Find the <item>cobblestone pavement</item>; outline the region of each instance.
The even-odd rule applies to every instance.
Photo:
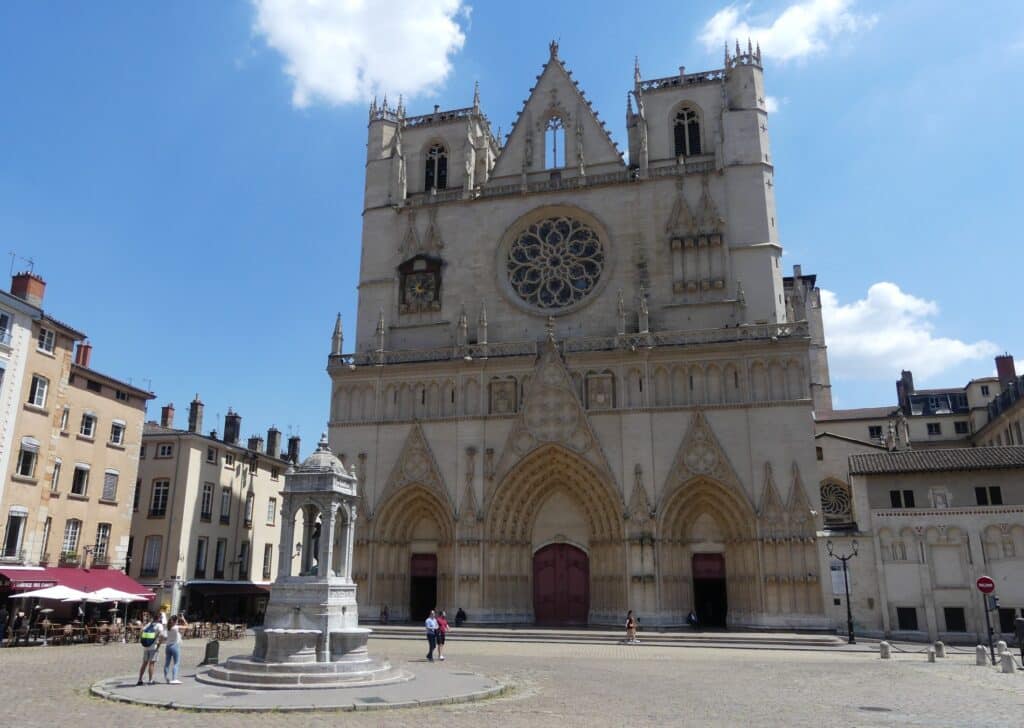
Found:
[[[373,713],[217,714],[172,711],[112,703],[90,695],[87,689],[97,679],[137,671],[141,648],[137,645],[94,645],[0,649],[0,699],[5,724],[20,726],[222,726],[355,725],[529,726],[708,725],[800,726],[841,725],[1021,725],[1024,712],[1024,672],[1003,676],[990,667],[975,667],[973,653],[960,652],[931,665],[922,654],[900,654],[890,661],[880,661],[875,654],[840,650],[813,652],[585,644],[467,642],[449,641],[447,662],[431,666],[439,670],[474,670],[515,685],[513,693],[481,703]],[[410,640],[371,640],[371,650],[398,663],[423,659],[424,644]],[[203,641],[186,641],[182,663],[191,667],[201,660]],[[252,638],[221,644],[222,657],[251,651]]]

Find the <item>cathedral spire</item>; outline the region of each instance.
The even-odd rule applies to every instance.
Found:
[[[641,82],[641,74],[639,61],[638,56],[635,56],[634,63],[634,83],[638,86]]]
[[[456,342],[458,346],[465,346],[468,341],[468,319],[465,307],[465,304],[462,304],[457,324],[457,331]]]
[[[729,48],[726,40],[724,43],[724,68],[728,69],[730,62]]]
[[[332,336],[332,355],[338,355],[342,354],[343,348],[343,342],[342,319],[340,311],[337,316]]]
[[[477,327],[477,343],[485,346],[488,342],[487,327],[488,327],[485,304],[482,300]]]
[[[480,109],[480,94],[479,81],[475,81],[474,84],[473,107],[474,112],[479,113]]]
[[[375,332],[377,347],[377,352],[383,352],[385,348],[385,321],[383,308],[380,308],[379,317]]]

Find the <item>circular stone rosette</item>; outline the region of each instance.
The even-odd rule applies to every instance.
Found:
[[[581,211],[559,208],[538,211],[516,222],[506,235],[498,257],[499,277],[507,294],[520,306],[539,314],[558,315],[577,309],[593,299],[596,292],[608,278],[608,264],[607,238],[595,220]]]

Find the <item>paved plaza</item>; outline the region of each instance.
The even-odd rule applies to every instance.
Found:
[[[953,648],[949,658],[928,665],[921,645],[904,645],[892,661],[880,661],[872,645],[825,647],[811,645],[791,650],[761,644],[752,636],[750,650],[734,643],[721,646],[573,643],[466,640],[451,639],[446,663],[424,663],[425,640],[373,638],[370,650],[416,672],[435,670],[438,685],[458,673],[477,672],[513,686],[505,695],[475,703],[363,713],[264,713],[247,715],[178,711],[115,703],[89,694],[93,682],[137,671],[141,648],[137,645],[88,645],[0,649],[0,703],[11,726],[93,725],[236,726],[336,725],[341,720],[347,725],[543,726],[690,725],[958,725],[1020,725],[1024,707],[1024,672],[1008,675],[974,665],[973,649]],[[202,657],[203,641],[186,641],[182,655],[189,676]],[[252,638],[222,644],[222,657],[251,651]],[[143,690],[173,696],[177,687],[161,685]]]

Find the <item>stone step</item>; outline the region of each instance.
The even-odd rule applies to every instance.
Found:
[[[644,643],[664,645],[702,645],[709,646],[752,645],[802,647],[834,647],[846,643],[833,633],[815,632],[782,632],[723,630],[695,632],[691,630],[641,630],[637,636]],[[476,627],[463,626],[452,630],[452,639],[471,641],[607,644],[624,641],[624,630],[591,629],[549,629],[534,627],[506,627],[498,626]],[[373,630],[371,637],[379,639],[425,639],[423,627],[416,625],[377,625],[363,623]]]

